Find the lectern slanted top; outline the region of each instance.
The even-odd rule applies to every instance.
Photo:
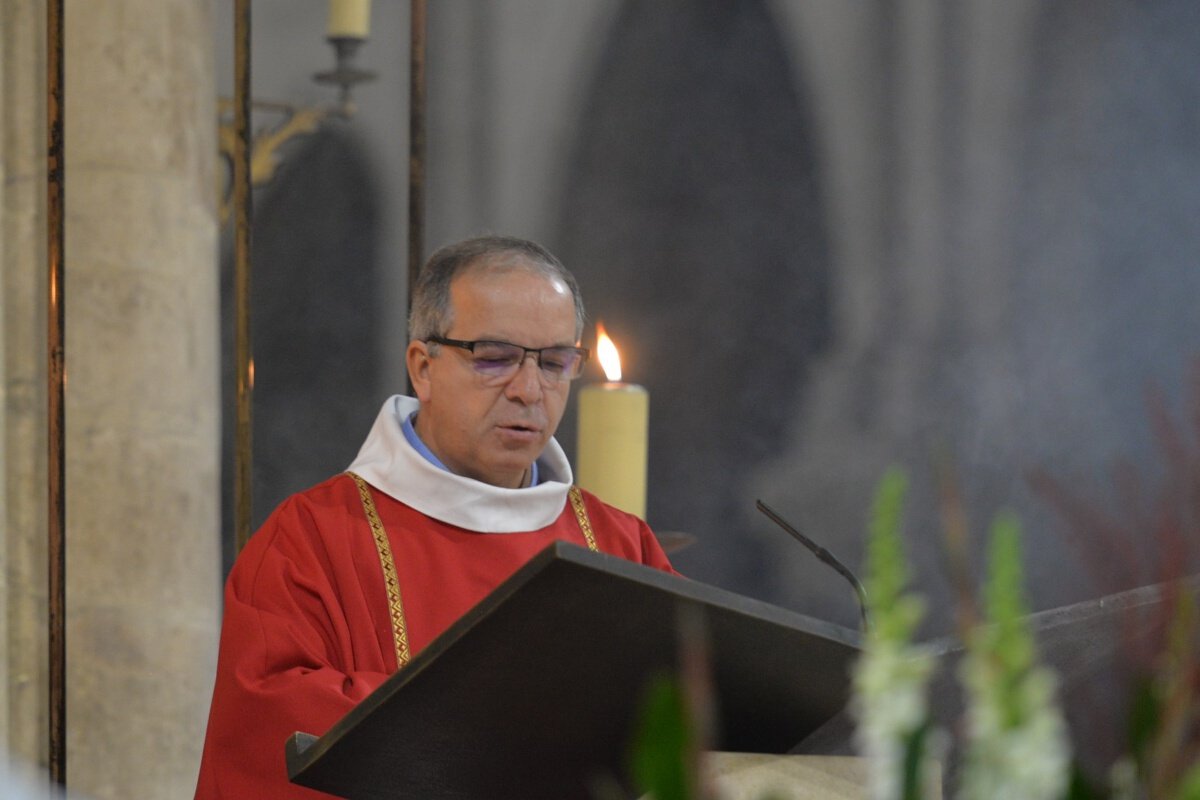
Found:
[[[677,669],[677,621],[684,608],[705,622],[718,717],[716,746],[725,750],[783,754],[842,708],[849,695],[849,667],[858,650],[856,633],[726,591],[562,542],[549,546],[471,610],[317,740],[301,731],[287,742],[288,769],[292,782],[355,800],[375,798],[489,798],[556,798],[588,798],[590,783],[600,775],[622,781],[639,701],[653,676]]]

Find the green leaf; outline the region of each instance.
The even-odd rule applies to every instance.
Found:
[[[1026,611],[1022,593],[1023,579],[1020,539],[1020,523],[1010,513],[996,516],[990,531],[989,574],[985,591],[987,616],[992,628],[981,631],[983,652],[987,652],[994,661],[997,697],[1004,727],[1012,729],[1022,725],[1029,710],[1023,700],[1023,689],[1027,684],[1027,678],[1035,662],[1034,646],[1031,632],[1027,628]]]
[[[683,691],[678,681],[667,675],[659,675],[650,682],[640,709],[638,725],[632,742],[631,773],[639,792],[652,794],[655,800],[691,800],[695,782],[691,771],[693,764],[693,737]]]
[[[872,509],[867,549],[866,592],[874,626],[872,634],[878,641],[909,642],[923,614],[923,604],[915,596],[903,594],[908,582],[907,564],[902,545],[901,529],[904,504],[907,488],[907,480],[902,470],[893,466],[886,472],[876,492]]]
[[[1071,773],[1065,800],[1107,800],[1108,794],[1102,791],[1090,781],[1080,768],[1078,763],[1072,763]]]
[[[1200,800],[1200,763],[1196,763],[1191,766],[1183,776],[1174,795],[1175,800]]]
[[[1146,776],[1148,766],[1146,762],[1149,750],[1160,726],[1161,714],[1161,703],[1153,681],[1145,676],[1136,679],[1130,704],[1128,725],[1129,748],[1140,775]]]
[[[925,722],[916,729],[905,741],[905,747],[903,765],[902,800],[919,800],[923,797],[922,772],[921,768],[924,761],[926,743],[931,726],[930,720],[926,718]]]

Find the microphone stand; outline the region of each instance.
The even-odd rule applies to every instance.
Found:
[[[764,514],[808,549],[820,560],[831,567],[846,579],[852,586],[855,591],[859,604],[863,633],[867,632],[870,626],[867,608],[867,599],[865,590],[861,583],[854,574],[826,549],[817,544],[786,521],[776,512],[760,500],[756,500],[756,507]]]

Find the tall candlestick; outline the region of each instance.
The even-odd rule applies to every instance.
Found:
[[[586,385],[578,395],[577,479],[580,486],[592,492],[607,503],[640,517],[645,517],[648,449],[648,393],[644,387],[621,381],[619,357],[614,346],[601,327],[598,334],[597,352],[609,379],[606,383]]]
[[[363,39],[367,38],[369,32],[370,10],[370,0],[330,0],[327,33],[327,38],[348,38]]]

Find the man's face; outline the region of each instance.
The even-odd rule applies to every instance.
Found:
[[[420,438],[452,472],[498,486],[517,489],[527,478],[527,471],[540,454],[560,422],[569,393],[567,380],[546,386],[534,356],[526,358],[512,378],[495,386],[473,368],[470,351],[440,344],[436,356],[430,356],[428,343],[414,341],[409,343],[407,359],[414,390],[421,404],[415,427]],[[447,338],[470,341],[489,340],[508,342],[533,348],[576,344],[574,299],[564,282],[522,269],[498,271],[469,271],[452,281],[450,293],[452,320],[450,330],[441,333]]]

